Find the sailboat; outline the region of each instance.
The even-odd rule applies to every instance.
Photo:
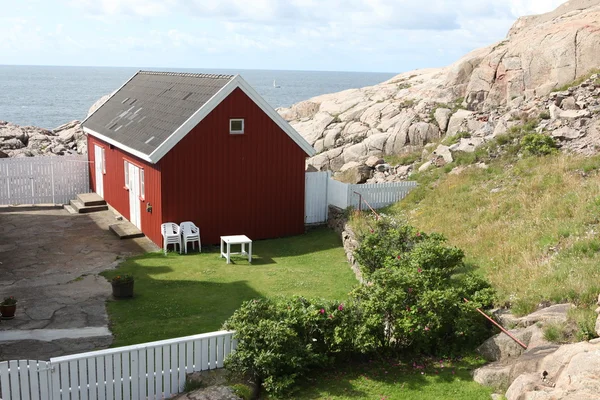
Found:
[[[275,79],[273,82],[273,87],[276,88],[280,88],[280,85],[277,85]]]

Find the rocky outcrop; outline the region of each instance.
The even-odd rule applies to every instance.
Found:
[[[528,347],[524,349],[506,335],[501,333],[489,339],[478,348],[478,352],[486,359],[493,362],[474,371],[474,380],[501,392],[506,392],[505,397],[510,400],[547,399],[561,400],[574,399],[596,399],[600,390],[600,339],[561,346],[547,341],[544,336],[543,329],[547,324],[566,324],[567,314],[574,306],[570,304],[560,304],[544,308],[522,318],[517,318],[508,312],[499,309],[493,313],[502,325],[516,326],[509,332]]]
[[[75,121],[69,122],[51,130],[30,126],[19,126],[8,122],[0,121],[0,159],[4,155],[10,157],[23,157],[43,155],[54,155],[87,154],[87,140],[80,126],[80,121]]]
[[[510,111],[546,96],[554,90],[588,73],[600,65],[600,0],[570,0],[551,13],[519,19],[510,30],[505,40],[485,48],[473,51],[454,64],[445,68],[420,70],[404,73],[378,85],[319,96],[278,111],[313,145],[319,154],[308,161],[314,169],[338,171],[346,163],[359,161],[360,157],[394,155],[413,151],[444,136],[452,136],[465,132],[476,133],[473,138],[457,143],[461,151],[472,151],[488,137],[502,133],[514,125],[515,115],[509,115]],[[586,110],[576,97],[566,101],[557,115],[550,111],[554,119],[575,121],[592,117],[594,110]],[[575,135],[572,131],[557,131],[557,137],[572,140]]]

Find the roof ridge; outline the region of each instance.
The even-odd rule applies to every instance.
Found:
[[[235,75],[225,74],[216,74],[202,73],[180,72],[158,71],[148,71],[140,70],[138,74],[154,75],[177,76],[194,77],[201,78],[224,79],[231,79],[235,77]]]

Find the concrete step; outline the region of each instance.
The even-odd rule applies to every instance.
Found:
[[[106,205],[106,201],[96,193],[86,193],[84,194],[78,194],[77,196],[77,200],[81,202],[85,207],[92,206],[97,206]]]
[[[120,222],[122,223],[114,224],[109,226],[109,230],[111,231],[121,239],[128,239],[141,237],[145,236],[136,226],[131,223],[127,221]]]
[[[86,206],[83,203],[78,200],[70,200],[70,205],[74,208],[77,213],[90,213],[92,212],[108,210],[108,205],[104,205]]]
[[[76,214],[77,212],[70,204],[66,204],[62,207],[66,210],[71,214]]]

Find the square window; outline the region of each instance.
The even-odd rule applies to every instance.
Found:
[[[145,178],[144,169],[140,169],[140,196],[143,201],[145,198]]]
[[[244,132],[244,119],[230,119],[230,134],[243,134]]]

